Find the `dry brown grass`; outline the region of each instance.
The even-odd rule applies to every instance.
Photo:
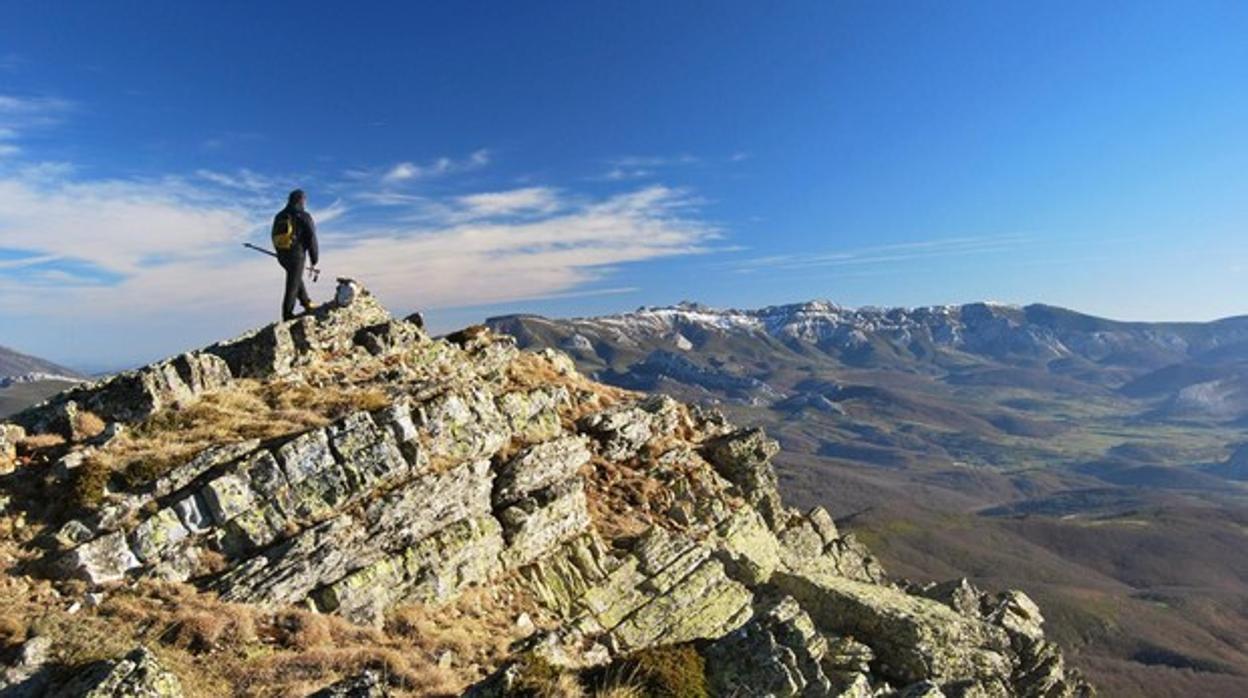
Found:
[[[604,674],[603,670],[591,670],[584,675],[554,666],[534,654],[525,654],[519,658],[515,667],[517,671],[517,681],[509,694],[533,698],[647,698],[654,695],[673,696],[677,698],[684,698],[683,694],[669,692],[655,693],[642,681],[636,663],[625,666],[613,667]],[[587,682],[594,688],[586,689]],[[659,686],[660,692],[666,687]]]
[[[657,698],[709,698],[704,659],[692,644],[681,644],[650,647],[618,659],[609,666],[590,670],[583,677],[588,685],[593,686],[595,697],[631,698],[636,695]]]
[[[87,458],[74,473],[70,483],[69,499],[71,508],[91,509],[95,508],[102,502],[108,482],[112,475],[113,471],[109,465],[100,461],[97,457],[93,456]]]
[[[14,646],[24,642],[27,636],[28,627],[28,623],[20,617],[5,615],[0,615],[0,646],[7,647]]]
[[[596,456],[590,460],[586,480],[586,493],[590,517],[596,530],[608,540],[634,537],[643,533],[652,526],[666,522],[665,513],[674,499],[668,487],[644,469],[630,464],[613,462]]]
[[[509,365],[507,371],[508,379],[519,386],[531,388],[554,385],[566,385],[576,381],[575,376],[569,376],[560,374],[549,361],[534,353],[528,352],[520,352]]]
[[[743,504],[739,496],[723,489],[723,481],[713,476],[713,467],[694,451],[684,458],[666,458],[669,450],[680,452],[686,447],[680,440],[669,437],[647,446],[638,457],[628,462],[614,462],[595,456],[582,473],[585,480],[589,512],[595,528],[608,540],[633,538],[655,525],[674,530],[683,530],[689,525],[673,518],[673,509],[678,503],[677,491],[689,492],[695,500],[719,499],[733,510]],[[666,461],[659,465],[660,457]]]
[[[140,644],[148,645],[179,678],[190,698],[215,698],[228,695],[264,697],[302,696],[341,678],[372,669],[380,673],[398,696],[454,696],[506,660],[510,643],[519,637],[513,621],[517,609],[536,609],[536,604],[516,588],[473,589],[452,603],[437,608],[414,605],[396,610],[384,629],[357,626],[339,618],[294,608],[273,609],[225,602],[185,585],[143,582],[133,589],[116,591],[97,609],[68,613],[66,597],[55,593],[48,582],[0,575],[0,653],[13,648],[32,634],[54,637],[55,662],[72,668],[122,655]],[[446,651],[453,653],[452,665],[443,666],[438,662]]]
[[[58,434],[47,433],[45,434],[39,434],[29,435],[20,440],[18,444],[20,450],[26,452],[33,452],[53,448],[64,445],[66,442],[64,437]]]
[[[323,426],[353,411],[381,409],[390,403],[387,393],[375,386],[340,386],[317,388],[301,381],[263,383],[241,379],[228,389],[212,393],[189,405],[171,407],[161,411],[124,433],[92,457],[93,466],[110,473],[121,473],[129,487],[136,487],[153,480],[210,446],[250,439],[268,439]],[[77,503],[89,507],[97,503],[105,478],[93,477],[80,490]]]
[[[625,401],[638,399],[643,394],[594,382],[579,373],[564,375],[556,371],[550,361],[537,354],[530,352],[520,352],[508,365],[506,377],[513,387],[524,389],[531,389],[545,387],[565,387],[573,397],[580,393],[596,395],[597,403],[588,408],[597,411]]]
[[[246,644],[257,640],[255,612],[248,606],[229,605],[222,608],[185,608],[176,612],[169,627],[167,639],[173,646],[183,648],[195,653],[205,653],[226,645]]]
[[[389,684],[398,688],[403,695],[453,695],[463,688],[463,681],[452,671],[437,664],[436,659],[421,651],[421,646],[408,642],[406,638],[371,628],[356,626],[340,618],[289,608],[269,616],[260,631],[266,645],[283,649],[260,656],[230,674],[230,682],[235,691],[247,695],[305,695],[308,690],[331,682],[338,677],[356,674],[366,669],[378,670]]]
[[[621,683],[608,686],[604,688],[594,692],[594,698],[648,698],[648,694],[643,687],[638,685]]]
[[[455,604],[443,607],[420,605],[401,606],[392,611],[387,619],[386,630],[391,636],[402,638],[414,648],[435,659],[449,652],[454,656],[457,664],[492,666],[500,664],[509,653],[511,643],[520,637],[513,620],[522,612],[527,612],[532,617],[540,617],[536,606],[524,595],[519,603],[494,600],[489,593],[475,588],[464,593]]]
[[[583,698],[585,692],[578,679],[575,675],[569,673],[565,673],[560,675],[550,684],[544,690],[538,691],[539,698]]]
[[[106,426],[104,421],[100,417],[93,413],[88,411],[79,411],[74,418],[72,426],[72,430],[76,439],[88,439],[96,437],[103,432]]]
[[[362,385],[346,382],[331,382],[328,387],[320,387],[306,381],[266,382],[254,388],[254,392],[264,403],[267,410],[283,413],[290,413],[296,416],[309,414],[332,420],[356,410],[371,411],[385,407],[391,403],[385,391],[374,385]],[[346,381],[345,377],[338,380]]]

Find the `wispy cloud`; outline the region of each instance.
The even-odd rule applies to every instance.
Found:
[[[677,165],[689,165],[701,163],[701,158],[687,154],[681,154],[674,156],[626,156],[610,160],[609,164],[620,167],[639,167],[652,168],[667,167]]]
[[[9,138],[17,137],[26,130],[51,126],[60,123],[73,106],[71,102],[59,98],[19,96],[0,94],[0,127]]]
[[[394,184],[434,177],[481,168],[490,163],[491,155],[487,149],[480,149],[471,153],[466,158],[458,159],[444,156],[425,163],[418,163],[410,161],[399,162],[386,169],[380,176],[380,181],[385,184]],[[348,174],[363,178],[373,176],[370,172],[357,170]]]
[[[723,265],[741,273],[750,273],[766,270],[795,270],[825,267],[841,267],[889,264],[936,257],[951,257],[975,255],[1015,248],[1027,244],[1032,238],[1023,234],[1002,234],[989,236],[967,236],[873,246],[809,254],[762,256],[728,262]]]
[[[694,203],[683,191],[657,186],[596,200],[549,201],[550,192],[526,194],[525,210],[546,212],[521,221],[482,219],[442,226],[385,226],[357,232],[334,249],[334,264],[352,272],[382,294],[403,304],[442,307],[482,304],[584,291],[583,287],[606,279],[618,265],[665,257],[706,252],[720,231],[692,216]],[[479,210],[498,214],[515,211],[525,197],[490,193],[466,198]],[[458,199],[449,206],[463,206]]]
[[[399,182],[449,171],[451,161],[447,158],[440,158],[427,166],[422,166],[409,162],[402,162],[395,165],[382,176],[382,181],[388,183]]]
[[[54,255],[28,255],[10,259],[6,259],[0,260],[0,269],[7,269],[12,270],[41,265],[59,260],[60,258]]]
[[[262,176],[246,168],[242,168],[233,173],[225,173],[202,169],[196,171],[195,175],[207,181],[224,187],[252,192],[265,192],[271,190],[274,186],[274,181],[267,177]]]
[[[28,131],[51,126],[60,123],[73,106],[71,102],[60,98],[39,96],[19,96],[8,94],[0,94],[0,140],[12,141],[20,138]],[[8,142],[9,154],[15,154],[17,146]]]
[[[653,178],[676,169],[718,164],[733,164],[743,162],[751,157],[749,153],[738,151],[727,156],[703,157],[686,153],[669,156],[647,155],[629,155],[606,160],[607,169],[593,179],[617,182]]]
[[[649,156],[629,155],[607,160],[607,170],[597,178],[609,181],[621,181],[645,179],[657,176],[660,170],[674,167],[694,165],[701,163],[701,158],[688,154],[682,154],[673,156]]]
[[[45,115],[55,113],[61,113],[70,108],[71,102],[59,98],[27,96],[22,97],[11,95],[0,95],[0,114],[9,115]]]
[[[641,168],[634,168],[612,167],[603,174],[600,178],[609,181],[621,181],[641,179],[652,177],[656,174],[653,170]]]
[[[411,206],[424,203],[428,201],[425,197],[417,195],[391,191],[363,191],[352,194],[354,198],[365,204],[380,206]]]
[[[56,181],[21,174],[0,178],[0,229],[4,230],[3,245],[7,249],[27,251],[73,259],[123,275],[144,274],[143,260],[153,257],[191,259],[211,255],[216,248],[244,236],[252,225],[246,211],[230,205],[223,199],[173,180],[154,182],[136,182],[116,180]]]
[[[515,303],[525,303],[537,301],[571,299],[622,295],[635,293],[642,289],[635,286],[600,288],[587,290],[544,294],[535,296],[512,298],[502,302],[479,305],[457,306],[458,309],[486,308],[509,305]]]
[[[24,151],[20,142],[26,133],[32,130],[49,127],[59,123],[72,107],[70,102],[59,98],[20,96],[0,94],[0,159],[13,160]]]
[[[225,131],[204,139],[200,143],[200,147],[206,151],[238,150],[245,146],[250,146],[256,142],[266,140],[266,135],[253,131]],[[144,96],[143,92],[139,90],[130,90],[131,96]]]
[[[560,205],[558,193],[552,189],[544,187],[528,187],[506,191],[489,192],[460,196],[456,198],[456,202],[469,217],[487,217],[508,215],[521,213],[538,214],[550,213],[558,209]]]
[[[329,206],[317,209],[312,209],[311,212],[315,214],[315,219],[322,224],[338,220],[347,214],[352,209],[341,199],[334,199]]]

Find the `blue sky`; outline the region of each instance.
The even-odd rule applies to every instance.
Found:
[[[325,274],[359,277],[399,313],[422,308],[440,330],[499,313],[593,314],[693,299],[717,305],[753,306],[820,297],[851,305],[919,305],[973,301],[1047,302],[1126,319],[1204,319],[1248,312],[1248,5],[1233,3],[666,2],[616,3],[186,3],[8,3],[0,12],[0,344],[91,369],[115,368],[190,348],[269,320],[277,309],[280,275],[272,262],[240,248],[241,241],[265,242],[268,219],[292,186],[307,188],[322,229]]]

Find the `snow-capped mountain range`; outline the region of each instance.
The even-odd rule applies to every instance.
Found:
[[[911,308],[848,308],[825,300],[752,309],[717,309],[689,302],[666,307],[643,307],[633,312],[599,317],[552,321],[573,332],[564,339],[564,349],[585,351],[599,340],[639,348],[657,341],[669,343],[675,350],[690,351],[712,336],[767,337],[790,346],[807,345],[838,354],[851,363],[881,359],[885,354],[928,359],[940,351],[960,351],[1002,359],[1041,361],[1075,357],[1095,362],[1153,367],[1248,342],[1248,316],[1205,323],[1143,323],[1106,320],[1047,305],[1014,306],[991,302]],[[530,315],[491,319],[494,325],[530,324],[541,321]]]
[[[1248,419],[1248,316],[1205,322],[1119,322],[1043,304],[1016,306],[990,302],[910,308],[849,308],[822,300],[752,309],[718,309],[690,302],[598,317],[557,320],[522,314],[489,319],[492,328],[515,335],[522,346],[551,346],[567,352],[586,370],[622,387],[667,391],[694,400],[701,394],[740,404],[834,408],[847,371],[887,371],[878,377],[924,374],[946,386],[977,384],[1103,395],[1107,392],[1143,401],[1140,414],[1225,420]]]

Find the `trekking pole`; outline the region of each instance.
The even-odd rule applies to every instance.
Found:
[[[275,258],[279,258],[277,254],[269,250],[262,248],[250,243],[243,243],[244,247],[267,255]],[[315,267],[309,266],[308,268],[308,272],[312,277],[313,283],[319,281],[320,270]]]
[[[272,257],[277,258],[277,254],[271,251],[262,248],[250,243],[243,243],[244,248],[245,247]]]

